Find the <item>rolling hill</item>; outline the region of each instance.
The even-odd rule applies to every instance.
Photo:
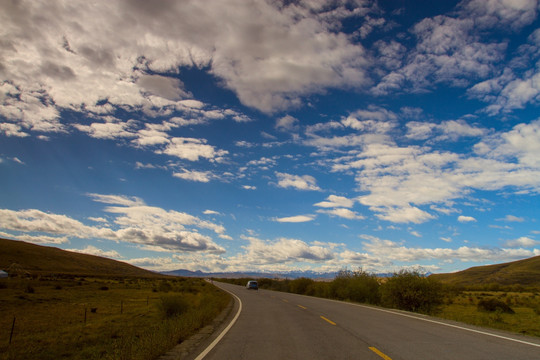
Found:
[[[470,286],[492,284],[497,284],[506,286],[511,285],[533,286],[540,287],[540,256],[534,257],[512,262],[485,266],[474,267],[454,273],[440,274],[433,274],[431,276],[445,283],[462,286]]]
[[[59,274],[109,276],[124,276],[147,277],[164,276],[147,270],[142,269],[126,263],[101,257],[62,250],[58,248],[37,245],[21,241],[17,241],[5,239],[0,239],[0,269],[10,272],[36,274]]]

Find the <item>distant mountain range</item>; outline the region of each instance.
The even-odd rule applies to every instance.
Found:
[[[302,277],[316,279],[332,279],[336,276],[336,272],[332,272],[324,273],[309,271],[281,272],[211,272],[193,271],[182,269],[172,271],[162,272],[162,274],[167,275],[187,277],[203,277],[226,278],[268,278],[289,279],[293,279]]]
[[[335,278],[337,272],[294,271],[290,272],[216,272],[210,273],[199,271],[179,270],[157,273],[142,269],[120,261],[58,249],[53,247],[37,245],[19,241],[0,239],[0,270],[6,270],[10,275],[59,274],[66,274],[110,276],[159,277],[165,275],[188,277],[241,278],[265,278],[294,279],[302,277],[318,280],[331,280]],[[483,285],[488,284],[535,286],[540,287],[540,255],[532,258],[506,263],[475,267],[454,273],[429,275],[446,283],[458,285]],[[380,277],[392,276],[392,273],[375,274]]]
[[[304,271],[278,272],[211,272],[193,271],[182,269],[172,271],[162,272],[162,274],[166,275],[188,277],[202,277],[225,278],[261,278],[284,279],[308,278],[316,280],[330,280],[334,279],[338,272],[315,272],[310,270]],[[392,276],[392,273],[375,274],[380,277],[387,277]]]

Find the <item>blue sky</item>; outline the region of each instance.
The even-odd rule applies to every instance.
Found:
[[[152,270],[263,271],[362,269],[379,273],[418,265],[431,272],[450,272],[478,265],[505,262],[540,255],[540,54],[539,5],[537,0],[405,1],[206,1],[121,1],[90,3],[86,1],[4,2],[0,14],[0,236],[113,258]]]

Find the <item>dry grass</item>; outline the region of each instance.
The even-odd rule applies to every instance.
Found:
[[[448,319],[485,327],[490,327],[522,334],[533,336],[540,336],[540,294],[532,292],[502,292],[468,291],[460,294],[452,299],[452,301],[443,306],[437,316]],[[488,299],[494,298],[504,302],[514,310],[516,314],[506,314],[501,311],[489,312],[479,310],[477,306],[479,301]]]
[[[154,359],[195,332],[214,318],[228,304],[229,296],[202,280],[178,278],[171,279],[80,277],[65,277],[61,278],[42,277],[37,279],[12,278],[0,280],[0,301],[2,312],[0,319],[0,359]],[[190,305],[181,315],[166,317],[160,309],[162,298],[174,294]],[[11,345],[9,341],[14,317],[15,323]]]

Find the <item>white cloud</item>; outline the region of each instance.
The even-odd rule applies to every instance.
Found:
[[[390,262],[397,261],[411,262],[416,261],[432,259],[444,260],[459,260],[465,262],[505,262],[534,256],[540,254],[540,250],[509,249],[501,248],[479,248],[463,246],[455,249],[449,248],[411,248],[395,242],[381,239],[371,236],[365,235],[361,236],[365,241],[363,243],[364,250],[372,257],[378,257]]]
[[[134,121],[122,122],[120,120],[109,118],[113,121],[104,123],[93,123],[90,125],[74,124],[73,126],[79,130],[79,131],[87,133],[89,136],[100,139],[134,138],[133,137],[137,136],[130,130],[134,124]]]
[[[540,242],[535,240],[528,237],[522,237],[515,239],[506,241],[504,245],[505,246],[512,248],[519,248],[521,247],[526,248],[530,248],[540,244]]]
[[[316,218],[312,215],[299,215],[295,216],[278,218],[276,218],[273,220],[277,222],[288,223],[294,223],[309,222],[314,220]]]
[[[319,213],[323,213],[331,216],[335,216],[351,220],[360,220],[366,218],[356,212],[349,209],[343,208],[333,208],[335,209],[324,210],[322,209],[316,211]]]
[[[88,226],[79,221],[64,215],[50,214],[35,209],[15,211],[6,209],[0,209],[0,228],[8,230],[31,233],[27,235],[34,237],[33,241],[52,242],[64,242],[63,238],[102,239],[127,242],[142,245],[148,250],[181,252],[200,251],[215,253],[222,253],[226,250],[214,242],[211,237],[198,233],[199,229],[211,230],[219,236],[226,236],[224,226],[202,220],[190,214],[148,206],[140,198],[115,195],[88,194],[96,201],[111,204],[103,210],[113,216],[116,228]],[[59,235],[64,237],[37,236],[33,233],[41,233]]]
[[[173,173],[173,176],[182,179],[190,181],[201,182],[206,183],[210,181],[212,177],[212,174],[208,171],[200,172],[202,171],[192,171],[185,169],[181,173],[177,172]]]
[[[220,215],[222,214],[216,211],[207,209],[207,210],[204,211],[203,214],[208,215]]]
[[[510,27],[515,30],[529,24],[535,20],[538,12],[538,4],[537,0],[521,0],[517,1],[511,0],[471,0],[469,1],[464,1],[460,4],[462,11],[465,15],[475,19],[476,25],[488,28],[493,27]]]
[[[101,249],[96,248],[96,247],[91,245],[87,245],[84,249],[66,249],[66,250],[80,253],[104,257],[115,259],[121,259],[122,257],[117,251],[113,250],[106,251]]]
[[[275,128],[280,131],[289,132],[299,131],[298,130],[299,128],[298,123],[299,125],[299,120],[289,115],[280,118],[276,120],[276,123]]]
[[[334,257],[331,250],[319,245],[309,245],[303,241],[295,239],[281,238],[276,241],[265,241],[252,237],[248,237],[249,243],[245,248],[246,254],[241,256],[248,260],[252,263],[271,264],[288,263],[302,261],[326,261]]]
[[[69,243],[69,240],[67,236],[56,237],[52,236],[38,235],[35,236],[27,234],[22,234],[16,235],[4,232],[0,232],[0,236],[3,238],[22,241],[37,244],[53,244],[57,245]]]
[[[0,123],[0,132],[9,137],[13,136],[16,137],[26,137],[30,135],[22,130],[21,126],[17,125],[18,124],[6,123]]]
[[[351,208],[354,204],[354,200],[349,199],[345,197],[335,195],[331,195],[327,197],[326,201],[320,202],[313,205],[316,206],[326,208],[342,207],[347,208]]]
[[[201,139],[177,137],[171,139],[170,143],[162,150],[156,150],[156,153],[168,155],[191,161],[197,161],[201,158],[203,158],[214,161],[221,161],[224,156],[228,154],[228,151],[224,150],[216,150],[214,146],[208,145],[206,140]]]
[[[205,68],[236,94],[244,104],[266,112],[271,112],[299,105],[303,95],[322,91],[329,87],[361,87],[368,82],[366,52],[360,44],[353,44],[347,35],[338,31],[337,23],[344,17],[369,13],[369,8],[360,6],[350,11],[345,4],[337,3],[329,7],[314,7],[307,3],[275,4],[262,1],[225,3],[216,0],[203,3],[194,2],[163,3],[152,7],[136,2],[114,2],[89,5],[83,1],[73,1],[68,8],[57,1],[50,1],[45,4],[33,2],[10,3],[3,8],[1,22],[6,30],[2,51],[5,79],[2,92],[8,95],[0,107],[0,114],[19,123],[23,128],[35,131],[65,131],[59,120],[59,112],[64,109],[97,114],[112,114],[116,108],[135,109],[151,112],[162,107],[190,107],[198,110],[199,104],[193,100],[181,81],[182,73],[179,68],[186,66]],[[232,116],[235,121],[244,122],[249,118],[238,114]]]
[[[524,220],[524,218],[523,217],[519,217],[512,215],[507,215],[506,217],[502,219],[497,219],[500,220],[510,222],[523,222]]]
[[[524,123],[516,125],[513,129],[507,132],[494,134],[476,145],[475,149],[477,153],[492,159],[496,159],[502,161],[509,161],[516,159],[523,167],[527,167],[535,171],[540,170],[540,158],[538,155],[540,152],[540,120],[536,120],[530,123]]]
[[[305,175],[301,176],[297,175],[293,175],[285,173],[275,172],[278,179],[278,186],[284,188],[293,188],[299,190],[306,190],[317,191],[321,190],[316,183],[316,179],[309,175]]]
[[[458,218],[457,220],[462,223],[474,222],[478,221],[473,217],[469,216],[458,216]]]

